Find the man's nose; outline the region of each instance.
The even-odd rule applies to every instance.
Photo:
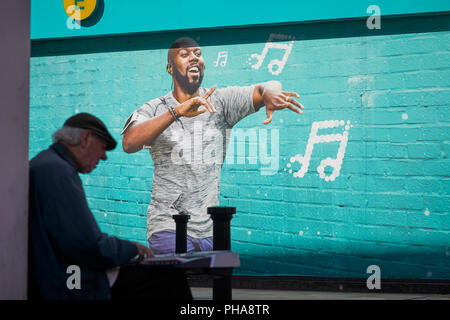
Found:
[[[100,158],[101,159],[104,161],[108,160],[107,159],[106,153],[104,150]]]
[[[199,60],[197,55],[193,52],[191,52],[189,56],[189,59],[190,61],[195,60],[195,61]]]

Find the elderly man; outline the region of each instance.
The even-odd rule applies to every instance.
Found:
[[[122,144],[125,152],[133,154],[146,146],[150,148],[150,153],[154,163],[154,171],[151,201],[148,208],[147,230],[150,247],[155,253],[168,253],[175,251],[175,226],[171,215],[183,213],[192,215],[188,225],[188,251],[212,250],[212,222],[207,213],[207,207],[219,205],[219,186],[220,174],[231,128],[246,116],[258,111],[261,107],[265,106],[267,117],[263,124],[271,123],[274,111],[287,108],[301,115],[303,106],[292,97],[299,97],[297,93],[283,91],[280,83],[276,80],[245,87],[231,87],[215,90],[200,87],[203,79],[205,66],[201,48],[192,38],[181,38],[174,42],[168,52],[167,72],[172,76],[174,89],[165,96],[148,101],[140,108],[133,112],[126,122],[122,132],[124,136]]]
[[[29,241],[29,297],[48,299],[86,299],[157,298],[162,299],[183,298],[190,299],[191,295],[185,276],[180,272],[151,272],[135,267],[131,264],[118,268],[137,256],[141,259],[154,256],[149,248],[138,243],[120,239],[101,232],[88,206],[79,173],[88,173],[95,169],[100,160],[107,160],[106,151],[114,149],[116,142],[101,121],[94,116],[86,113],[80,113],[69,118],[62,128],[53,135],[54,144],[34,157],[30,162]]]

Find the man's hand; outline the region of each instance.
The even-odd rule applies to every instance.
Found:
[[[258,107],[258,108],[264,105],[266,106],[266,112],[267,118],[262,124],[267,124],[271,122],[273,114],[276,110],[281,110],[287,108],[299,114],[303,113],[301,109],[304,109],[304,107],[301,103],[291,97],[299,98],[300,96],[295,92],[288,92],[282,90],[281,85],[278,81],[271,81],[266,83],[260,84],[257,88],[256,94],[254,96],[254,105]]]
[[[141,261],[146,258],[152,258],[155,256],[150,248],[140,244],[141,243],[135,242],[134,243],[138,249],[138,260]]]
[[[188,100],[179,105],[174,108],[176,113],[180,116],[189,117],[194,117],[207,111],[207,110],[211,113],[217,112],[207,99],[208,99],[211,94],[215,91],[216,87],[215,85],[211,90],[206,93],[203,97],[195,97]],[[202,105],[205,108],[199,109]]]

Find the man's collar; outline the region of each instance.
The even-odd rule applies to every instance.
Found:
[[[181,104],[175,97],[173,94],[173,90],[171,91],[169,91],[164,98],[164,99],[168,100],[172,100],[172,102],[176,104],[176,105]],[[209,88],[205,88],[201,87],[199,89],[199,96],[201,97],[206,94],[209,90]]]
[[[73,167],[74,167],[75,171],[77,168],[76,163],[68,149],[63,145],[60,143],[53,143],[50,148],[52,148],[56,153]]]

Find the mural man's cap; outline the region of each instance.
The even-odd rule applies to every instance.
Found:
[[[93,134],[99,137],[107,143],[106,150],[111,150],[115,148],[117,144],[115,140],[108,131],[106,127],[102,121],[96,117],[88,113],[79,113],[66,120],[64,124],[66,126],[91,130]]]
[[[199,46],[198,42],[193,39],[189,37],[181,37],[174,41],[168,51],[168,63],[172,63],[175,55],[177,51],[176,49],[186,48],[193,47],[199,47]]]

